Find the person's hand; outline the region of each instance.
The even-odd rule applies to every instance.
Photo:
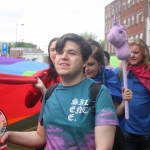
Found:
[[[37,79],[37,83],[32,85],[38,89],[42,89],[44,86],[44,85],[41,79],[37,77],[34,77]]]
[[[8,139],[8,132],[4,132],[6,133],[0,138],[0,147],[4,146],[6,143]]]
[[[130,102],[132,98],[132,91],[129,89],[122,88],[122,96],[123,100],[126,100]]]
[[[37,78],[37,83],[32,85],[34,86],[34,87],[40,90],[45,89],[45,87],[42,81],[43,81],[46,76],[46,74],[48,73],[44,72],[42,78],[40,79],[39,77],[35,76],[36,80]]]

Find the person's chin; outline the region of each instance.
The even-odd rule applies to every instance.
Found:
[[[68,76],[69,74],[69,72],[65,71],[60,71],[57,73],[61,76]]]

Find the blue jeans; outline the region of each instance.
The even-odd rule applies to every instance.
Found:
[[[137,135],[126,132],[124,132],[125,141],[126,149],[127,150],[150,150],[150,135]]]

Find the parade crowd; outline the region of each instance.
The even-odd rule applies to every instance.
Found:
[[[48,78],[49,85],[46,87],[43,82],[44,74],[42,79],[36,77],[38,82],[32,86],[39,90],[43,96],[40,113],[38,120],[37,130],[29,132],[6,131],[4,135],[0,139],[0,147],[8,142],[30,148],[34,148],[38,150],[113,150],[150,150],[150,57],[148,48],[145,42],[139,38],[133,38],[128,41],[131,52],[130,58],[126,60],[127,81],[128,89],[124,88],[123,73],[123,67],[121,60],[117,68],[113,68],[111,65],[109,53],[103,49],[101,45],[96,41],[90,38],[86,39],[79,35],[72,33],[67,33],[58,38],[55,38],[50,41],[48,48],[49,57],[48,58],[49,67]],[[94,106],[94,114],[91,110],[91,88],[94,82],[100,82],[100,88],[96,96]],[[118,126],[124,139],[123,140],[122,148],[114,146],[118,130]],[[58,83],[47,100],[45,94],[48,88],[57,83]],[[125,101],[128,101],[129,109],[129,119],[125,119]],[[34,103],[34,99],[30,99],[31,103]]]

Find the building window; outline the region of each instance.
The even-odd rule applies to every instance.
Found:
[[[123,24],[126,24],[126,19],[124,19]]]
[[[114,13],[114,8],[112,8],[112,16]]]
[[[145,21],[144,20],[143,13],[141,16],[141,22]]]
[[[119,11],[121,11],[121,4],[119,4]]]
[[[139,17],[141,17],[141,22],[143,22],[144,21],[143,12],[140,12],[140,13],[136,15],[136,22],[138,25],[139,21]]]
[[[138,34],[136,34],[135,38],[138,38]]]
[[[108,18],[110,18],[110,11],[108,11]]]
[[[110,26],[110,22],[108,25],[108,30],[109,32],[111,27]]]
[[[133,39],[134,37],[135,36],[131,36],[130,39]]]
[[[143,33],[140,33],[140,38],[143,39]]]
[[[136,14],[136,24],[140,23],[139,22],[139,18],[137,17],[140,15]]]
[[[130,27],[130,16],[128,19],[128,27]]]
[[[130,0],[128,0],[128,10],[130,7]]]
[[[107,11],[105,15],[105,16],[107,20]]]
[[[115,11],[117,14],[117,8],[118,6],[116,5]]]
[[[132,21],[131,25],[134,26],[134,14],[132,17]]]
[[[134,6],[134,0],[132,0],[132,6]]]
[[[118,22],[118,24],[121,24],[121,19],[119,17]]]
[[[126,3],[125,1],[122,5],[124,8],[125,11],[126,9]]]

